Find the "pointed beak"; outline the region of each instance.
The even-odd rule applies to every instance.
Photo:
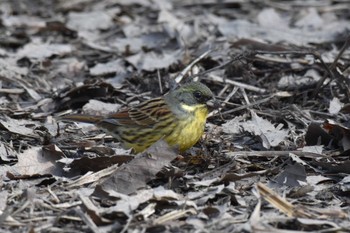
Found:
[[[218,109],[220,107],[220,103],[214,98],[211,99],[206,102],[206,104],[207,106],[210,111],[216,109]]]

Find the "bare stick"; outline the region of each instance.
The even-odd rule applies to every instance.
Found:
[[[209,50],[205,52],[196,59],[191,63],[181,72],[180,73],[175,79],[176,83],[180,83],[186,73],[197,63],[206,56],[210,53],[210,50]]]
[[[209,79],[213,81],[230,84],[235,86],[243,88],[251,91],[256,92],[263,94],[267,92],[267,90],[262,88],[260,88],[247,84],[236,81],[231,80],[229,79],[225,79],[219,76],[212,74],[210,74],[209,77],[210,77]]]

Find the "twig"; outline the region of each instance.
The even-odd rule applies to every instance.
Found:
[[[229,103],[229,101],[232,97],[238,90],[239,89],[236,85],[231,92],[225,99],[222,103],[221,105],[222,106],[217,109],[209,113],[208,117],[210,117],[216,115],[218,114],[216,113],[220,113],[222,109],[225,105]]]
[[[192,75],[191,78],[193,78],[199,76],[203,76],[216,70],[218,70],[224,67],[225,67],[230,64],[243,58],[243,57],[250,56],[251,52],[245,52],[243,53],[242,53],[236,56],[230,60],[226,62],[225,63],[208,70],[201,72],[195,75]]]
[[[217,97],[221,97],[231,85],[228,84],[227,83],[217,95]]]
[[[244,99],[248,106],[249,104],[250,106],[250,102],[248,96],[245,91],[245,89],[241,87],[242,88],[240,88]]]
[[[221,113],[221,115],[225,115],[235,112],[239,111],[252,107],[252,106],[260,104],[268,101],[275,96],[273,95],[271,96],[270,96],[266,98],[260,100],[250,104],[242,106],[229,110],[225,112]],[[214,115],[212,116],[214,116],[218,115],[216,114]]]
[[[160,93],[164,94],[163,93],[163,91],[161,78],[160,73],[158,68],[157,70],[158,81],[159,83]]]
[[[296,151],[236,151],[238,152],[232,151],[234,152],[230,152],[226,153],[227,156],[232,157],[243,157],[241,156],[248,157],[252,156],[259,157],[272,157],[279,156],[288,157],[290,153],[294,154],[300,157],[313,158],[319,158],[317,157],[325,158],[329,158],[329,156],[327,155],[319,154],[310,152]]]
[[[211,52],[211,50],[209,50],[205,52],[192,62],[181,72],[180,73],[175,79],[176,83],[180,83],[186,73],[197,63]]]
[[[229,79],[225,79],[216,75],[212,74],[209,75],[209,80],[225,83],[237,86],[251,91],[256,92],[263,94],[267,92],[267,90],[262,88],[260,88],[247,84],[236,81],[231,80]]]
[[[330,68],[332,71],[335,67],[338,61],[347,48],[349,47],[350,43],[350,37],[349,35],[345,42],[343,46],[334,60],[330,67]]]
[[[73,210],[75,210],[75,212],[81,219],[86,225],[86,226],[90,228],[90,230],[94,233],[99,233],[100,231],[99,229],[88,214],[84,213],[80,207],[77,207]]]
[[[319,53],[310,51],[305,51],[307,52],[301,51],[277,51],[279,52],[271,51],[264,51],[256,50],[258,51],[253,51],[257,54],[269,54],[284,55],[289,54],[306,55],[310,55],[314,56],[317,60],[319,60],[321,64],[332,80],[337,80],[336,77],[331,69],[326,64]],[[319,93],[320,89],[327,77],[328,76],[322,76],[320,80],[318,82],[313,94],[313,98],[314,97]],[[341,85],[338,85],[338,86],[346,92]]]

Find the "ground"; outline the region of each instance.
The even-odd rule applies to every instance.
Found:
[[[350,49],[350,3],[346,1],[215,1],[121,0],[25,1],[1,0],[0,5],[0,189],[0,232],[349,232],[350,162],[349,158],[350,144]],[[122,147],[118,141],[94,125],[61,121],[63,115],[75,113],[106,115],[166,93],[170,90],[192,80],[199,81],[209,86],[221,106],[209,113],[204,135],[195,146],[183,153],[179,153],[161,140],[145,152],[135,155]]]

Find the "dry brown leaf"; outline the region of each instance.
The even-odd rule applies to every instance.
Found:
[[[28,149],[23,152],[18,154],[18,163],[13,166],[8,166],[1,169],[11,175],[11,177],[16,178],[29,178],[32,176],[39,176],[50,175],[63,176],[63,169],[56,162],[59,158],[59,156],[48,153],[44,153],[42,147],[33,147]]]
[[[169,147],[167,143],[163,141],[159,141],[153,145],[145,152],[141,154],[136,155],[134,159],[128,163],[123,165],[114,172],[111,177],[106,180],[101,184],[101,188],[107,193],[111,191],[120,193],[129,194],[134,192],[141,188],[146,187],[148,182],[155,178],[155,176],[164,166],[169,164],[173,160],[177,157],[177,154]]]

